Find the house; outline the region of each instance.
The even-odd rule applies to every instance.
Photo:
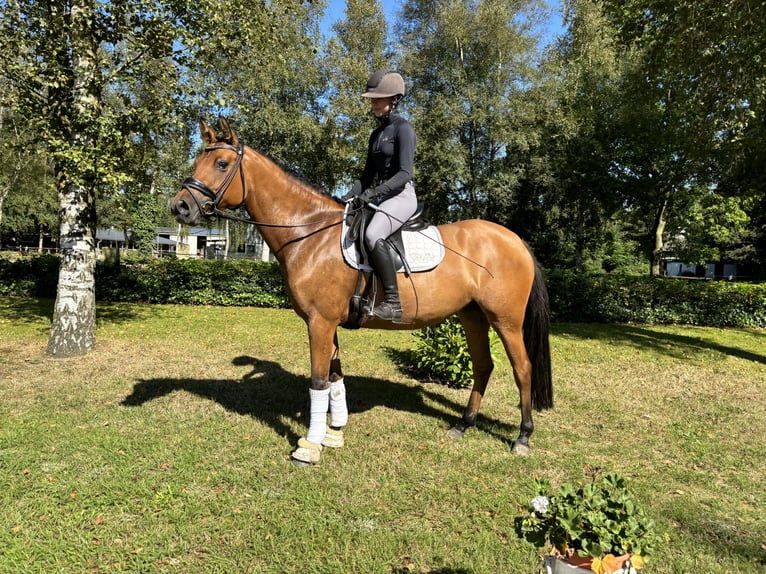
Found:
[[[130,242],[132,233],[131,229],[127,229],[127,242],[126,239],[126,232],[120,229],[111,228],[99,229],[96,232],[96,250],[103,255],[107,250],[114,249],[127,248]],[[176,243],[168,238],[162,237],[158,234],[154,240],[154,252],[158,255],[174,253],[176,248]]]
[[[689,264],[674,260],[667,260],[665,263],[665,269],[667,277],[676,277],[725,280],[732,281],[737,280],[738,276],[738,272],[737,265],[733,263],[726,263],[716,262],[703,265]]]
[[[176,246],[175,253],[177,257],[182,258],[194,257],[210,259],[237,258],[259,259],[263,261],[269,261],[271,257],[271,252],[261,236],[252,225],[245,228],[244,243],[227,249],[229,243],[227,228],[222,229],[198,227],[188,227],[179,225],[173,228],[163,227],[157,229],[158,237],[173,242]]]

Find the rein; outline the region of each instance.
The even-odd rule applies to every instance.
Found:
[[[233,151],[237,153],[237,158],[233,166],[220,185],[215,191],[202,181],[193,177],[187,178],[182,184],[182,188],[199,192],[211,201],[202,203],[195,193],[190,193],[201,213],[206,218],[217,218],[226,219],[263,227],[276,228],[296,228],[307,227],[333,220],[338,220],[337,214],[307,223],[297,224],[278,224],[259,222],[252,219],[234,215],[222,210],[218,206],[238,171],[239,170],[242,193],[242,199],[238,206],[245,204],[246,193],[244,171],[242,167],[244,144],[240,140],[237,146],[221,143],[203,148],[205,152],[224,149]]]

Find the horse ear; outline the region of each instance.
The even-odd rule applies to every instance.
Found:
[[[202,140],[205,144],[207,146],[214,144],[217,140],[215,133],[211,127],[206,123],[204,119],[199,120],[200,129],[200,133]]]
[[[221,128],[222,132],[222,137],[221,139],[225,140],[233,146],[238,146],[238,139],[234,132],[231,128],[226,118],[220,115],[219,120],[219,124]]]

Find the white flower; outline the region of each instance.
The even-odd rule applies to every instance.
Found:
[[[536,513],[543,514],[547,512],[549,505],[549,501],[547,497],[543,496],[537,496],[531,500],[531,504]]]

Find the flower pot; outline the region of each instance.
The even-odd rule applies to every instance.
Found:
[[[579,566],[549,555],[544,560],[543,564],[546,574],[593,574],[589,566]]]
[[[582,557],[576,554],[571,557],[566,559],[550,556],[545,558],[543,564],[546,574],[593,574],[591,567],[592,561],[592,557]],[[628,574],[636,571],[629,567],[623,567],[615,571],[614,574]],[[620,565],[623,566],[631,555],[627,554],[616,558]]]

